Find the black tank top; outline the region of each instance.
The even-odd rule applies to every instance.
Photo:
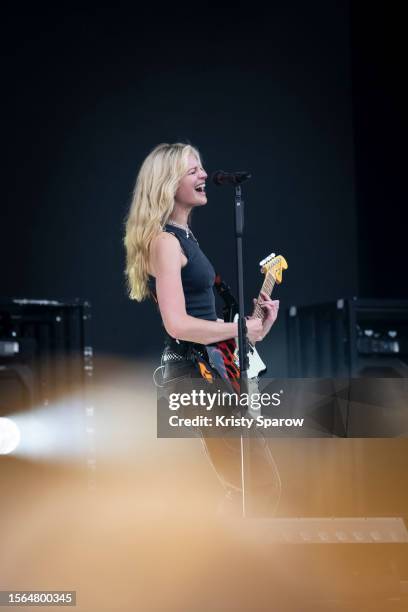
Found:
[[[215,321],[217,317],[215,306],[215,299],[213,288],[215,277],[215,271],[212,265],[200,248],[198,243],[194,236],[190,233],[188,238],[185,230],[172,225],[166,225],[164,231],[171,233],[178,239],[183,252],[188,260],[186,265],[181,270],[181,277],[185,299],[186,307],[186,312],[191,316],[207,320]],[[155,292],[155,277],[149,277],[149,287]]]

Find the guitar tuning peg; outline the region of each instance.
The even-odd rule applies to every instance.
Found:
[[[261,267],[265,265],[267,263],[272,259],[275,257],[275,253],[272,253],[260,262],[259,263],[259,264]]]

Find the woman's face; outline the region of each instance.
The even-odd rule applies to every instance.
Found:
[[[175,195],[175,202],[184,206],[196,206],[205,205],[207,202],[205,182],[207,178],[207,175],[205,171],[201,166],[199,161],[193,154],[189,154],[187,171],[180,181],[178,188]]]

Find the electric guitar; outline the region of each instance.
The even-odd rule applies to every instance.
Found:
[[[237,337],[206,346],[210,368],[216,372],[235,392],[240,393],[240,373],[238,343]],[[272,254],[260,262],[261,271],[265,276],[254,311],[253,316],[263,319],[263,310],[259,303],[262,299],[261,291],[271,296],[275,283],[282,283],[282,272],[288,268],[288,264],[283,256]],[[259,377],[266,372],[266,367],[255,347],[248,342],[249,347],[248,360],[249,358],[248,377],[249,381],[257,381]],[[228,313],[236,306],[236,302],[229,294],[224,311],[224,318],[228,320]],[[211,382],[212,374],[208,368],[200,366],[201,375]],[[238,321],[238,314],[234,315],[233,321]],[[221,289],[220,293],[224,297]]]

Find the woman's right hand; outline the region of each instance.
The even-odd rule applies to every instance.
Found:
[[[257,317],[251,318],[250,316],[246,321],[247,330],[247,334],[249,342],[254,345],[258,341],[262,340],[263,336],[263,327],[262,320]]]

